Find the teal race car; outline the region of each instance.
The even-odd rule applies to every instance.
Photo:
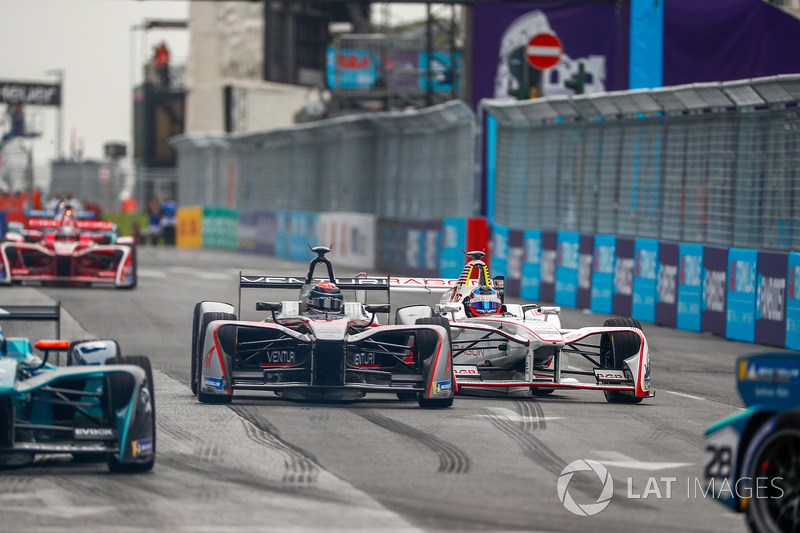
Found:
[[[60,305],[50,306],[0,306],[0,320],[52,321],[56,323],[56,338],[33,342],[25,337],[5,337],[0,329],[0,467],[18,467],[32,463],[36,454],[70,454],[79,461],[105,460],[112,472],[138,472],[150,470],[154,465],[156,446],[155,413],[152,372],[149,358],[142,356],[122,356],[115,340],[83,340],[75,342],[60,339]],[[66,354],[64,365],[60,365],[62,354]]]
[[[800,532],[800,353],[767,353],[740,357],[737,361],[737,380],[739,392],[746,408],[711,425],[705,432],[705,491],[736,511],[745,512],[750,530],[758,532]]]

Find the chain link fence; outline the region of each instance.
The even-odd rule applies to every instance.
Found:
[[[294,126],[289,128],[237,135],[207,133],[184,135],[171,140],[178,154],[178,201],[180,205],[221,205],[243,209],[291,210],[313,212],[359,212],[399,218],[436,218],[473,215],[476,203],[475,164],[474,158],[475,122],[472,111],[459,100],[417,111],[378,113],[344,117]]]
[[[493,221],[509,227],[577,231],[763,249],[800,250],[800,118],[800,75],[785,75],[723,83],[710,83],[567,97],[550,97],[526,101],[484,100],[480,107],[496,120]]]

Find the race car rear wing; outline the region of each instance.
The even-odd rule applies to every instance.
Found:
[[[56,329],[56,339],[60,339],[60,313],[61,305],[59,300],[55,305],[5,305],[0,307],[0,321],[54,321]]]

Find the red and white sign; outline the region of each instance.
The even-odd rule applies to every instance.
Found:
[[[525,56],[530,65],[537,69],[543,70],[555,66],[560,59],[563,49],[561,41],[553,34],[541,33],[532,37],[528,43],[525,50]]]

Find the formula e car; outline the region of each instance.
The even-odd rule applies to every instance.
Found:
[[[156,437],[152,372],[149,358],[142,356],[121,356],[118,344],[112,340],[85,340],[74,342],[59,339],[60,305],[52,306],[3,306],[0,310],[0,320],[35,320],[56,321],[56,340],[38,340],[32,347],[29,339],[21,337],[4,337],[0,330],[0,467],[16,467],[32,463],[36,454],[72,454],[76,460],[105,459],[112,472],[137,472],[150,470],[154,465]],[[66,367],[51,363],[52,353],[59,355],[66,351]]]
[[[800,532],[800,353],[767,353],[740,357],[737,361],[737,380],[738,390],[746,408],[709,426],[705,434],[705,452],[704,473],[707,484],[703,490],[736,511],[745,512],[751,530],[757,532]]]
[[[559,389],[594,389],[604,391],[607,401],[614,403],[637,403],[654,394],[650,384],[650,361],[648,345],[638,320],[620,317],[608,319],[602,327],[563,329],[560,322],[560,307],[505,303],[503,295],[503,277],[490,279],[487,265],[483,262],[484,252],[467,252],[471,260],[465,266],[459,279],[390,278],[390,284],[393,290],[443,292],[439,303],[433,308],[427,305],[414,305],[399,308],[396,312],[395,324],[440,324],[450,331],[456,380],[459,392],[483,395],[506,394],[514,396],[544,395]],[[571,365],[570,359],[580,358],[584,366]],[[481,307],[475,312],[467,312],[475,306]]]
[[[38,211],[21,227],[12,224],[0,247],[0,285],[27,282],[34,282],[73,285],[103,284],[122,289],[133,289],[137,284],[135,243],[132,237],[117,237],[117,226],[113,222],[81,219],[80,213],[66,206],[56,212]],[[49,212],[50,218],[39,218]]]
[[[331,249],[321,246],[312,249],[318,256],[311,261],[306,278],[251,275],[240,275],[239,292],[239,308],[242,289],[300,289],[299,299],[279,302],[258,302],[255,309],[269,313],[264,321],[245,321],[238,318],[232,305],[218,302],[200,302],[195,306],[192,333],[191,388],[201,402],[231,402],[235,391],[273,391],[283,398],[322,401],[352,401],[372,392],[394,393],[401,399],[416,399],[421,407],[451,407],[455,390],[450,342],[446,328],[436,325],[379,325],[375,314],[389,312],[389,304],[366,304],[366,293],[382,290],[388,297],[388,281],[384,278],[335,278],[331,264],[325,256]],[[316,265],[327,266],[327,278],[314,279]],[[355,297],[361,301],[344,301],[341,290],[356,291]]]

